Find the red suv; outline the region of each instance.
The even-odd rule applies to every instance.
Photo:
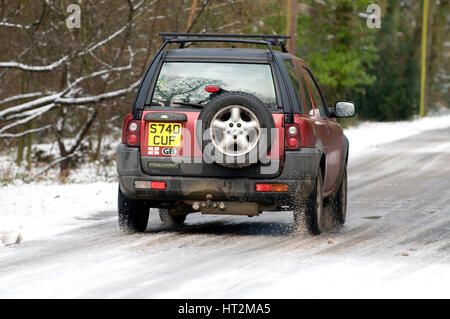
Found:
[[[126,116],[123,127],[122,142],[117,149],[117,170],[119,177],[118,203],[119,225],[125,232],[141,232],[146,230],[150,208],[158,208],[161,221],[169,225],[181,225],[189,213],[246,215],[255,216],[264,211],[293,210],[296,224],[304,214],[309,233],[318,234],[324,230],[324,206],[328,205],[338,223],[344,223],[346,218],[348,141],[335,118],[355,116],[354,105],[350,102],[337,102],[334,107],[328,107],[319,86],[310,69],[302,60],[288,53],[285,47],[288,37],[280,36],[162,33],[164,43],[149,66],[139,88],[131,113]],[[185,48],[187,44],[206,42],[239,43],[264,46],[268,49],[218,48]],[[163,50],[169,44],[178,44],[178,49]],[[273,50],[271,46],[281,46],[282,52]]]

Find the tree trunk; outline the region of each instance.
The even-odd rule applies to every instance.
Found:
[[[445,49],[444,44],[448,35],[446,35],[446,19],[447,19],[450,6],[450,0],[442,0],[438,3],[432,2],[430,4],[430,14],[429,35],[429,50],[427,55],[428,59],[428,68],[429,72],[427,85],[428,91],[428,104],[429,102],[431,107],[434,103],[439,101],[439,93],[438,89],[440,84],[439,70],[444,64]]]
[[[291,37],[291,38],[288,43],[288,48],[287,48],[289,52],[295,55],[296,53],[296,37],[297,23],[297,19],[298,13],[297,15],[298,0],[288,0],[287,9],[287,35]]]
[[[194,21],[195,14],[198,3],[198,0],[193,0],[193,1],[187,23],[185,30],[186,33],[190,32],[191,29],[193,25]]]
[[[105,121],[103,117],[103,113],[100,113],[99,120],[99,129],[97,135],[97,143],[95,151],[92,148],[92,151],[94,151],[94,156],[93,160],[96,161],[100,159],[100,157],[102,146],[102,142],[104,134],[105,128]]]
[[[31,133],[26,135],[26,144],[27,150],[26,154],[27,170],[30,170],[31,168],[31,159],[32,151],[33,137],[33,133]],[[34,129],[35,127],[35,120],[37,119],[34,119],[27,124],[27,129]]]
[[[20,136],[18,140],[18,149],[17,153],[16,164],[20,167],[23,159],[24,150],[25,146],[25,136]]]
[[[19,137],[18,145],[18,149],[16,162],[18,166],[21,166],[23,159],[24,152],[26,144],[26,138],[27,138],[24,134],[24,136]],[[24,94],[27,92],[27,73],[23,73],[21,79],[21,93]],[[26,130],[27,128],[23,129]]]

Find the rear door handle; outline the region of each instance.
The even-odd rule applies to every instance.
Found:
[[[182,113],[178,113],[158,112],[153,112],[145,114],[144,119],[144,120],[149,121],[170,122],[186,122],[187,118],[186,114]]]

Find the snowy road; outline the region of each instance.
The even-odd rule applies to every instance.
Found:
[[[292,214],[288,212],[265,213],[258,217],[201,216],[197,214],[188,216],[186,228],[179,230],[168,229],[161,225],[153,213],[146,234],[124,235],[119,232],[114,209],[100,210],[95,214],[76,219],[75,225],[58,234],[0,248],[0,297],[122,297],[129,298],[189,297],[211,298],[218,297],[241,298],[268,297],[273,298],[314,297],[381,297],[450,297],[450,128],[428,132],[372,149],[365,154],[350,160],[349,173],[349,207],[346,225],[316,237],[291,231]]]

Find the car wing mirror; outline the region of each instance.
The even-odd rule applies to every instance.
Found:
[[[330,108],[330,116],[332,117],[341,118],[345,118],[354,117],[355,115],[355,107],[353,102],[341,101],[339,101],[335,103],[335,107],[334,108]]]

